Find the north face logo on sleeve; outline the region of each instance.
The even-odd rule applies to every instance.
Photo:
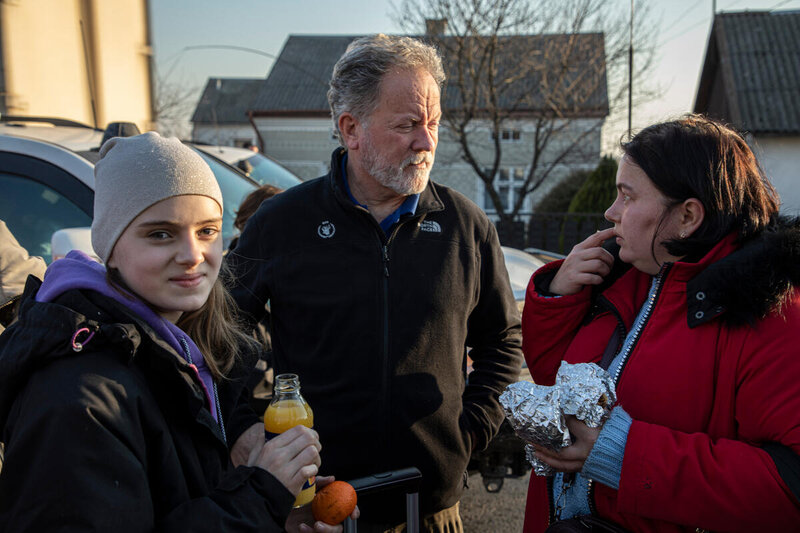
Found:
[[[420,231],[436,233],[441,233],[442,231],[440,224],[438,222],[429,220],[423,220],[419,225]]]

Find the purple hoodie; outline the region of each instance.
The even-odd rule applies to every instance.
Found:
[[[161,317],[134,295],[127,297],[108,284],[106,277],[106,268],[81,251],[72,250],[63,258],[55,261],[47,268],[44,280],[36,296],[36,302],[51,302],[64,293],[73,289],[90,289],[114,300],[127,308],[144,321],[179,354],[189,361],[199,377],[209,403],[212,416],[218,421],[215,399],[210,396],[214,389],[212,376],[199,349],[190,337],[177,326]],[[188,358],[180,340],[184,340],[192,358]]]

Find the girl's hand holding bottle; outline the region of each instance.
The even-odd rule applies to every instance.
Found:
[[[277,479],[293,494],[297,496],[309,478],[313,478],[317,474],[321,461],[319,453],[321,446],[318,434],[312,429],[302,426],[296,426],[272,438],[261,446],[253,449],[246,465],[259,467],[268,471]]]

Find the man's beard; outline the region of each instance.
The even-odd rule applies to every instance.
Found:
[[[422,152],[413,154],[406,158],[398,165],[391,164],[382,157],[369,140],[365,140],[363,154],[365,171],[382,185],[401,195],[409,195],[421,193],[427,185],[430,171],[434,160],[434,154],[430,152]],[[424,162],[428,164],[425,169],[409,168],[409,165],[418,164]]]

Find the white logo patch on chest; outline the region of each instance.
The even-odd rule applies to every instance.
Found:
[[[425,220],[419,224],[420,231],[436,233],[441,233],[442,231],[440,224],[438,222],[429,220]]]
[[[330,222],[326,220],[321,223],[318,227],[317,231],[318,235],[322,238],[330,238],[334,236],[336,230],[334,225]]]

